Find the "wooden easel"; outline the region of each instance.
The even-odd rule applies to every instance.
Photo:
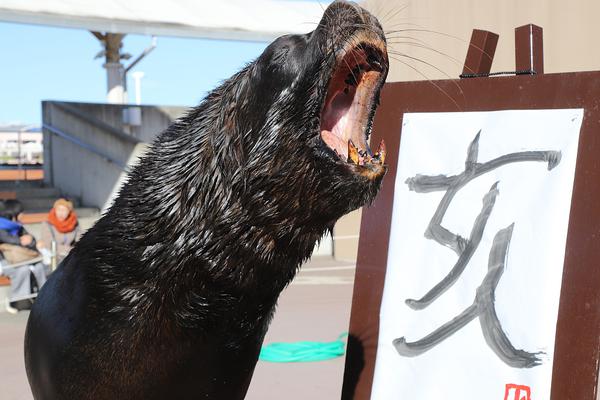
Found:
[[[581,130],[569,223],[556,335],[552,380],[551,400],[596,400],[600,349],[600,72],[544,74],[542,29],[534,25],[527,25],[515,29],[516,73],[498,78],[489,78],[494,53],[499,36],[488,31],[474,30],[464,66],[463,79],[431,82],[400,82],[386,84],[382,93],[382,104],[375,118],[373,140],[376,144],[382,137],[387,142],[389,170],[380,193],[372,207],[364,209],[362,219],[342,399],[369,399],[373,381],[379,330],[379,315],[386,271],[393,201],[403,114],[407,112],[450,112],[534,109],[584,108],[584,119]]]

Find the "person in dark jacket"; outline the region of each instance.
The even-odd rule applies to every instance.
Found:
[[[6,243],[23,246],[35,250],[36,248],[36,242],[34,237],[27,232],[23,225],[18,222],[18,217],[23,211],[22,204],[17,200],[5,200],[0,206],[0,243]]]
[[[37,284],[38,289],[46,282],[46,271],[42,262],[34,262],[30,265],[26,265],[11,269],[9,261],[0,256],[0,272],[9,277],[11,281],[10,291],[6,303],[6,310],[12,313],[16,313],[21,309],[31,308],[31,299],[36,296],[31,293],[33,292],[32,281]],[[19,216],[23,210],[22,204],[17,200],[6,200],[0,203],[0,244],[4,243],[23,247],[36,251],[36,240],[18,221]],[[35,279],[32,279],[32,274]]]

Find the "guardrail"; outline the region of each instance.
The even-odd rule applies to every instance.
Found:
[[[42,128],[88,151],[101,157],[108,162],[116,165],[122,170],[126,170],[126,165],[120,161],[108,155],[94,146],[84,142],[77,138],[63,131],[48,124],[43,124]],[[140,143],[140,141],[136,141],[135,143]]]
[[[93,126],[111,134],[123,140],[135,145],[142,142],[138,139],[116,128],[111,125],[72,106],[66,103],[57,102],[53,102],[52,105],[57,108],[88,123]]]

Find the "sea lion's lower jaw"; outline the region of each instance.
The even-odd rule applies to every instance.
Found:
[[[379,167],[371,168],[367,168],[360,171],[360,175],[372,181],[378,180],[382,178],[385,174],[387,170],[387,166],[381,166]]]
[[[386,150],[385,144],[382,139],[376,153],[372,154],[369,148],[365,151],[358,150],[350,140],[348,144],[348,158],[346,161],[347,165],[354,173],[362,176],[370,180],[376,180],[383,177],[387,170],[387,165],[385,164]]]
[[[348,140],[348,153],[347,162],[355,164],[359,166],[363,166],[384,165],[385,162],[386,152],[385,142],[381,139],[377,152],[374,155],[366,143],[366,150],[360,150],[353,144],[352,140]]]

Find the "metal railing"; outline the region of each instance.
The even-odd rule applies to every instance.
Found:
[[[106,161],[116,165],[122,170],[126,170],[126,164],[114,158],[93,146],[93,145],[86,143],[75,137],[63,131],[48,124],[43,124],[42,128],[86,150],[101,157]]]
[[[103,121],[80,110],[64,102],[52,102],[52,106],[53,106],[61,110],[86,122],[91,125],[115,136],[122,140],[126,141],[132,144],[136,144],[141,143],[141,140],[122,131]]]

